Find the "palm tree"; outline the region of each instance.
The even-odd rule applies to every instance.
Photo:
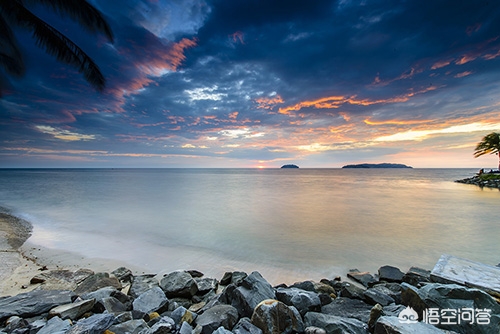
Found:
[[[89,31],[103,33],[109,41],[113,43],[113,34],[110,27],[100,12],[85,0],[0,0],[0,65],[8,75],[21,76],[25,74],[25,67],[20,50],[12,29],[13,26],[25,29],[31,32],[36,44],[59,61],[75,67],[94,88],[101,92],[105,86],[105,79],[99,68],[86,53],[66,36],[31,12],[25,5],[43,5],[62,15],[67,15]]]
[[[476,158],[483,155],[488,154],[495,154],[499,155],[499,171],[500,169],[500,133],[493,132],[482,138],[482,140],[477,145],[474,152],[474,157]]]

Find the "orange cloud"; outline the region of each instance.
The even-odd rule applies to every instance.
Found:
[[[471,71],[467,71],[459,73],[454,76],[456,78],[460,78],[473,74],[473,72]]]
[[[244,41],[244,34],[240,31],[233,32],[235,33],[229,35],[233,42],[238,42],[238,40],[241,44],[245,44]]]
[[[422,124],[429,123],[429,121],[427,120],[395,120],[375,121],[370,119],[366,119],[362,121],[368,125],[407,125]]]
[[[239,111],[235,111],[231,113],[230,112],[229,117],[231,119],[236,119],[239,113],[237,112]]]
[[[276,95],[272,97],[261,97],[254,100],[258,104],[257,108],[260,109],[266,109],[270,110],[274,108],[275,105],[284,103],[284,101],[280,95]]]
[[[450,63],[451,65],[452,60],[441,60],[432,65],[431,69],[433,70],[448,66]]]
[[[474,60],[478,58],[478,56],[473,54],[468,54],[470,55],[465,55],[463,56],[459,59],[455,61],[455,64],[460,65],[462,65]]]

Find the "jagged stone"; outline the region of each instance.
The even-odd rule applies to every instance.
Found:
[[[225,328],[230,330],[234,327],[238,320],[238,314],[237,310],[233,307],[229,305],[224,305],[220,304],[222,305],[217,305],[207,310],[202,314],[198,316],[196,320],[196,324],[202,327],[202,333],[205,334],[211,333],[221,326]]]
[[[271,299],[267,299],[257,305],[252,315],[251,320],[252,324],[253,324],[262,330],[263,334],[285,334],[298,332],[302,332],[304,329],[304,325],[301,316],[295,307],[291,306],[290,307],[280,301]]]
[[[114,316],[110,314],[95,314],[87,318],[79,320],[66,334],[101,334],[111,326],[115,320]]]
[[[370,310],[370,314],[369,318],[368,323],[367,323],[370,330],[372,330],[374,327],[377,321],[383,313],[383,309],[382,305],[378,304],[377,304]]]
[[[333,315],[314,312],[310,312],[305,315],[304,320],[306,327],[312,326],[321,328],[325,329],[327,333],[340,333],[363,334],[368,334],[368,328],[367,324],[353,318],[345,318]]]
[[[6,323],[6,326],[4,330],[8,333],[13,333],[29,331],[29,325],[28,321],[20,317],[16,316],[12,316],[7,319],[5,325]]]
[[[253,324],[252,324],[250,319],[246,317],[240,319],[236,325],[232,330],[234,334],[262,334],[262,330]]]
[[[292,285],[291,284],[290,288],[296,288],[308,291],[314,292],[315,290],[315,284],[313,281],[309,280],[308,281],[296,282]]]
[[[163,312],[168,306],[169,301],[164,292],[160,287],[153,287],[143,293],[133,301],[133,309],[143,312],[147,314],[154,312]]]
[[[98,303],[102,308],[102,312],[107,311],[105,312],[116,314],[121,313],[128,310],[128,307],[115,297],[107,297],[105,298],[104,298],[100,301]]]
[[[257,272],[255,271],[245,278],[240,286],[228,292],[227,294],[232,306],[236,308],[241,317],[251,317],[254,309],[261,301],[268,299],[275,299],[275,292],[271,285]],[[226,288],[229,289],[231,285]]]
[[[44,290],[72,290],[76,289],[78,285],[84,280],[95,273],[91,270],[87,269],[80,269],[76,271],[64,270],[54,270],[43,272],[33,277],[30,282],[32,284],[37,284],[41,283],[39,289]]]
[[[143,329],[148,329],[149,327],[146,322],[142,319],[135,319],[133,320],[129,320],[125,322],[114,325],[109,328],[109,332],[110,331],[115,334],[136,334],[140,333]]]
[[[195,281],[190,274],[184,271],[177,271],[165,275],[160,282],[160,287],[164,290],[167,297],[170,298],[181,297],[190,298],[194,296],[197,292],[198,288]]]
[[[49,319],[45,325],[36,333],[39,334],[64,334],[69,330],[71,326],[71,322],[69,319],[65,320],[63,320],[58,317],[54,317],[50,319]]]
[[[421,333],[430,334],[446,334],[443,331],[431,325],[425,323],[419,322],[409,324],[405,323],[401,323],[399,319],[396,317],[381,316],[375,325],[374,334],[388,334],[386,333],[395,334],[423,334]]]
[[[190,274],[192,276],[190,277],[196,278],[200,278],[204,276],[205,275],[201,272],[196,270],[187,270],[186,272]]]
[[[380,289],[368,288],[363,294],[365,298],[366,302],[372,305],[381,304],[382,306],[386,306],[390,304],[395,303],[395,300],[391,297],[384,291]]]
[[[88,312],[93,308],[95,303],[95,299],[88,299],[72,303],[60,305],[54,308],[49,311],[49,318],[57,316],[64,320],[64,319],[68,319],[75,320],[79,318],[84,314]]]
[[[159,287],[159,283],[158,281],[153,274],[145,274],[147,275],[143,275],[135,276],[130,288],[129,294],[134,298],[136,298],[143,293],[148,290],[154,287]]]
[[[327,332],[322,328],[317,327],[313,326],[306,327],[304,333],[307,334],[327,334]]]
[[[81,282],[75,290],[74,290],[76,294],[83,294],[95,291],[100,289],[104,287],[113,287],[121,290],[122,286],[119,280],[115,277],[110,277],[108,273],[98,273],[88,277]]]
[[[232,332],[228,330],[221,326],[222,327],[220,327],[216,330],[212,333],[215,334],[233,334]]]
[[[348,282],[344,282],[342,283],[342,287],[340,290],[340,296],[353,299],[359,299],[363,300],[365,299],[364,295],[365,289],[363,289],[353,284],[347,283]]]
[[[175,324],[171,318],[167,317],[161,317],[159,321],[149,328],[144,329],[138,334],[167,334],[172,332],[175,328]]]
[[[276,299],[284,303],[289,306],[294,306],[299,312],[302,316],[309,311],[320,311],[321,307],[321,302],[317,293],[304,290],[297,288],[278,288],[276,291]]]
[[[42,290],[35,290],[30,292],[19,294],[15,296],[0,299],[0,322],[11,316],[16,315],[22,317],[33,317],[49,311],[51,309],[59,305],[71,303],[72,299],[75,295],[72,291]]]
[[[193,323],[197,316],[198,315],[194,313],[182,306],[180,306],[173,311],[170,316],[175,322],[175,323],[179,325],[183,323],[183,322],[187,322],[191,325]]]
[[[379,268],[378,273],[380,282],[381,281],[385,281],[390,282],[401,283],[403,278],[404,274],[399,268],[387,265]]]
[[[121,267],[111,272],[120,282],[125,283],[131,283],[133,280],[133,274],[131,270],[127,268],[123,267]]]
[[[355,299],[351,299],[343,297],[339,297],[329,304],[322,307],[321,309],[321,313],[335,315],[342,317],[349,317],[357,319],[365,323],[367,323],[369,319],[370,313],[372,306],[360,300]]]
[[[368,272],[360,272],[359,270],[355,269],[351,269],[347,275],[350,278],[366,287],[368,287],[376,283],[378,283],[378,280],[374,279],[376,278]]]
[[[430,282],[430,277],[431,271],[427,270],[417,267],[411,267],[407,273],[403,276],[402,281],[417,287],[420,287],[421,284]]]
[[[193,332],[193,328],[189,323],[185,322],[183,322],[180,328],[179,333],[180,334],[192,334]]]
[[[218,283],[216,279],[210,278],[195,278],[195,280],[198,290],[198,294],[203,295],[211,291],[216,291],[218,286]]]

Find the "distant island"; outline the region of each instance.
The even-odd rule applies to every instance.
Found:
[[[287,164],[285,165],[284,165],[280,168],[299,168],[299,166],[292,164]]]
[[[358,164],[346,165],[341,168],[413,168],[413,167],[402,164],[390,163],[383,163],[375,164],[365,163],[361,163],[363,164]]]

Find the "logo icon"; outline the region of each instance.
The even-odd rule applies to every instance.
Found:
[[[400,323],[417,323],[418,321],[418,314],[414,309],[409,306],[406,307],[406,308],[399,313],[398,318]]]

